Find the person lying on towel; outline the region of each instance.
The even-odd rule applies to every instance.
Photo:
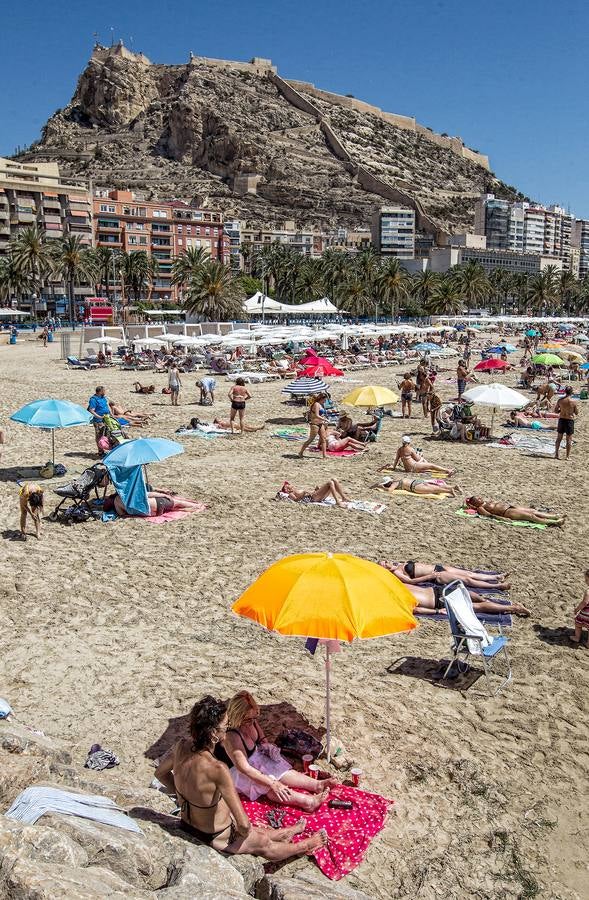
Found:
[[[446,612],[443,597],[443,586],[437,585],[426,587],[409,584],[405,585],[417,602],[414,612],[424,615],[429,615]],[[469,589],[470,597],[476,614],[480,613],[501,614],[511,614],[522,617],[530,616],[530,611],[521,604],[506,604],[491,600]]]
[[[351,499],[345,493],[340,483],[336,478],[312,489],[297,489],[286,480],[278,492],[275,499],[287,499],[295,502],[308,503],[320,503],[329,498],[333,498],[337,506],[342,507]]]
[[[475,510],[479,516],[505,518],[509,520],[527,522],[549,526],[563,526],[566,518],[566,514],[561,516],[555,513],[545,512],[533,508],[514,505],[501,501],[496,501],[473,496],[465,499],[465,509],[470,510]]]
[[[537,430],[554,430],[557,425],[538,421],[535,419],[516,411],[511,411],[509,415],[508,424],[511,426],[527,428],[531,428]]]
[[[477,572],[449,565],[435,564],[427,564],[411,560],[403,562],[380,560],[379,564],[388,570],[406,584],[419,584],[423,582],[435,582],[442,585],[446,585],[456,580],[461,580],[466,587],[494,589],[498,590],[510,590],[511,584],[505,579],[509,576],[505,573],[493,573]]]
[[[462,489],[457,485],[452,485],[445,482],[440,483],[438,479],[429,479],[404,477],[395,479],[386,479],[371,486],[372,487],[390,492],[401,491],[422,495],[442,495],[456,497],[462,493]]]
[[[346,450],[353,450],[356,452],[369,452],[365,444],[351,437],[347,436],[342,432],[337,429],[327,428],[326,433],[326,447],[328,452],[340,452]]]
[[[159,516],[171,511],[182,510],[189,511],[200,507],[199,502],[179,498],[165,491],[149,490],[147,496],[149,507],[149,513],[144,517],[153,516]],[[116,493],[105,498],[103,506],[103,511],[108,512],[114,510],[120,518],[130,515],[136,516],[136,513],[128,513],[118,493]]]

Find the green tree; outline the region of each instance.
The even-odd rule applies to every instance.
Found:
[[[543,271],[538,273],[531,278],[529,282],[529,300],[534,313],[545,315],[553,306],[558,294],[558,284],[559,272],[555,266],[547,266]]]
[[[15,265],[19,268],[22,274],[30,279],[31,288],[40,293],[51,268],[50,261],[51,257],[50,248],[45,238],[45,233],[36,225],[31,225],[21,231],[13,243],[13,253]],[[32,312],[33,317],[37,314],[34,302]]]
[[[16,263],[13,250],[9,250],[8,254],[0,258],[0,299],[4,302],[9,302],[14,296],[17,300],[22,296],[31,292],[34,286],[31,276],[22,271]]]
[[[453,275],[449,275],[439,281],[433,291],[427,307],[429,313],[433,315],[457,315],[464,311],[464,301],[459,282]]]
[[[402,300],[404,300],[409,296],[411,288],[411,280],[409,275],[397,258],[389,258],[382,265],[375,278],[375,284],[377,293],[385,303],[389,305],[391,317],[395,319],[399,314]]]
[[[463,266],[459,266],[455,267],[452,274],[460,293],[468,308],[476,308],[485,302],[491,294],[491,288],[488,278],[482,266],[478,263],[474,261],[469,261]]]
[[[231,268],[218,261],[208,261],[199,274],[190,281],[184,306],[188,312],[209,319],[217,321],[230,319],[236,317],[242,313],[242,306],[239,296],[237,280],[233,278]]]
[[[428,270],[425,270],[415,275],[412,280],[411,293],[413,297],[423,309],[427,309],[430,301],[440,278],[439,275]]]
[[[298,275],[297,288],[297,292],[298,296],[303,302],[322,298],[325,294],[325,284],[323,271],[320,259],[314,259],[310,258],[304,260]]]
[[[199,275],[210,258],[208,250],[203,247],[188,247],[174,261],[172,267],[172,285],[178,286],[182,289],[186,287],[192,279]]]
[[[81,236],[77,235],[66,235],[54,243],[51,248],[50,263],[52,271],[62,279],[66,285],[68,294],[69,318],[72,323],[76,320],[74,288],[76,284],[82,283],[95,284],[97,272],[95,259],[89,248],[85,245]]]

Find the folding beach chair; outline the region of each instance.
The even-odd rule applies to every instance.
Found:
[[[50,514],[49,518],[52,522],[60,520],[65,524],[72,524],[77,521],[83,521],[89,518],[99,518],[102,510],[98,511],[91,506],[90,497],[94,493],[95,500],[100,498],[99,489],[107,472],[106,466],[99,463],[87,469],[76,479],[69,483],[54,489],[54,493],[62,498],[54,511]],[[102,496],[102,500],[106,493],[107,488],[105,485]],[[61,508],[69,501],[69,505],[65,509]]]
[[[87,370],[99,368],[98,363],[94,363],[89,360],[80,361],[77,357],[71,356],[67,356],[67,367],[70,369],[78,369]]]
[[[443,597],[447,612],[452,638],[452,659],[445,671],[443,678],[447,677],[453,665],[457,666],[459,672],[465,672],[468,667],[468,660],[471,655],[480,657],[482,662],[490,694],[494,697],[512,678],[511,662],[507,650],[508,639],[502,633],[500,624],[499,627],[500,635],[491,638],[484,626],[476,616],[468,590],[461,581],[457,580],[447,585],[443,591]],[[507,669],[506,674],[492,672],[495,660],[500,656],[504,657]],[[491,679],[492,674],[498,675],[503,679],[494,691]]]

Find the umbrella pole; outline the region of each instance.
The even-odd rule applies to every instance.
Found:
[[[326,649],[325,670],[326,668],[326,712],[325,716],[326,720],[326,754],[327,762],[330,763],[331,751],[331,726],[330,703],[330,679],[331,665],[329,644],[327,644]]]
[[[494,423],[494,421],[496,409],[494,406],[492,410],[491,429],[491,435],[489,436],[493,437]]]
[[[51,429],[52,437],[52,462],[53,468],[55,465],[55,429]]]

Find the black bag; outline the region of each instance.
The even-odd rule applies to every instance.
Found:
[[[299,729],[290,729],[281,733],[276,740],[276,744],[287,754],[300,758],[308,754],[312,755],[314,759],[318,757],[322,751],[322,744],[312,735]]]

